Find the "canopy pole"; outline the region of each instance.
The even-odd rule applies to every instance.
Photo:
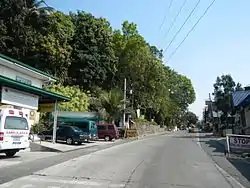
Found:
[[[54,106],[54,115],[53,130],[53,138],[52,136],[53,144],[57,143],[56,142],[56,138],[57,124],[58,110],[58,103],[56,99]]]

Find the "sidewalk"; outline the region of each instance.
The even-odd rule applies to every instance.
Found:
[[[106,145],[114,143],[112,142],[96,141],[88,143],[84,143],[80,145],[68,145],[65,143],[57,143],[53,144],[52,142],[42,141],[40,142],[31,142],[31,147],[30,145],[31,151],[41,151],[58,152],[68,152],[82,149],[87,148],[103,145]],[[120,140],[116,140],[115,142],[120,142]]]

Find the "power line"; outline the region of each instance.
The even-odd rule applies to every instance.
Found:
[[[212,6],[215,2],[217,0],[213,0],[211,4],[208,6],[204,12],[197,21],[191,29],[190,29],[185,37],[181,42],[175,49],[168,58],[168,60],[167,60],[168,62],[177,51],[187,38],[195,28],[201,20],[207,13],[208,11]]]
[[[165,52],[170,46],[172,44],[176,37],[180,32],[187,22],[192,15],[195,11],[199,4],[200,4],[201,0],[199,0],[196,4],[195,6],[190,13],[182,25],[176,33],[168,45],[164,50],[163,53],[165,53]]]
[[[168,9],[169,11],[171,7],[174,1],[175,0],[171,0],[168,8],[166,12],[163,20],[160,26],[159,30],[161,30],[161,29],[165,22],[167,18]]]
[[[185,5],[188,0],[185,0],[181,7],[180,8],[177,14],[171,23],[171,24],[166,34],[166,39],[168,35],[174,24],[179,16],[179,15],[182,11]]]

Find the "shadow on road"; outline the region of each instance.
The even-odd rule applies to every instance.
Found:
[[[17,155],[16,155],[12,157],[8,157],[4,154],[0,154],[0,160],[5,159],[19,158],[21,157]]]
[[[226,158],[225,153],[225,146],[221,143],[220,143],[213,137],[206,137],[209,139],[203,140],[203,141],[209,148],[213,149],[213,151],[210,155],[212,156],[210,157],[225,157],[225,159],[231,163],[240,173],[243,176],[249,181],[250,181],[250,160],[249,162],[245,159],[233,154],[232,155],[230,158]],[[201,141],[202,141],[202,137],[200,137]],[[220,165],[219,163],[218,165]]]

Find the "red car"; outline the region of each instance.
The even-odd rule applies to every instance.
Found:
[[[115,124],[109,123],[100,123],[102,124],[97,124],[98,136],[98,138],[103,139],[106,141],[112,141],[114,139],[118,139],[119,137],[119,133],[118,129]]]

